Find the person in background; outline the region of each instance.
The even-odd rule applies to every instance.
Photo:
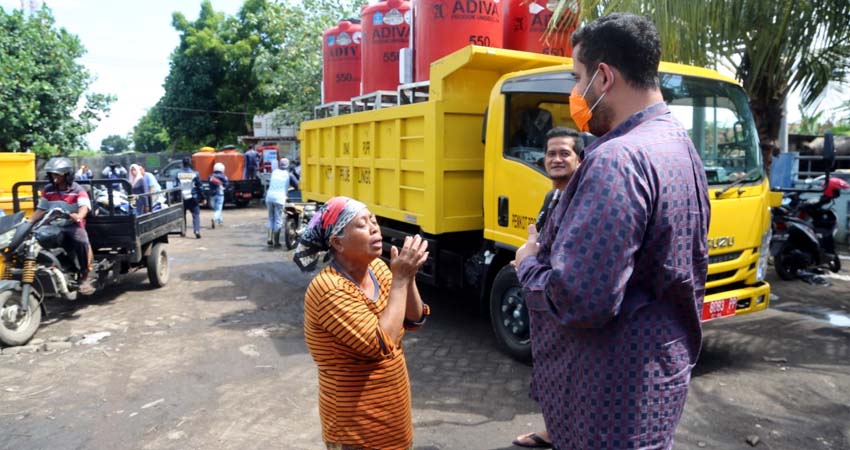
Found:
[[[102,172],[102,176],[107,179],[126,180],[128,177],[128,173],[126,169],[115,161],[111,160],[108,165]],[[112,186],[114,190],[121,190],[121,183],[114,183]]]
[[[196,239],[201,239],[200,228],[200,207],[204,201],[204,194],[203,187],[198,172],[192,168],[192,159],[187,156],[182,159],[182,168],[175,174],[174,185],[180,187],[182,195],[184,207],[184,223],[186,211],[191,211],[193,222],[193,228]]]
[[[245,152],[245,178],[249,180],[256,179],[257,175],[257,171],[260,163],[259,158],[258,152],[255,150],[253,145],[250,145],[248,151]]]
[[[139,165],[142,174],[147,184],[148,188],[148,193],[155,194],[163,190],[159,182],[153,174],[147,172],[143,166]],[[164,195],[153,196],[152,194],[149,198],[151,203],[150,208],[151,210],[155,210],[162,201],[164,201]]]
[[[556,127],[551,129],[546,133],[545,150],[543,161],[544,169],[552,181],[553,189],[547,193],[535,224],[538,232],[543,228],[547,219],[557,204],[559,199],[570,180],[580,164],[581,159],[580,155],[584,147],[584,143],[579,133],[573,129],[561,127]],[[532,432],[516,437],[512,443],[516,446],[528,448],[552,448],[548,432],[544,430],[539,432]],[[539,403],[541,398],[534,385],[534,378],[532,378],[530,397]]]
[[[405,330],[421,328],[430,310],[422,301],[415,280],[416,273],[428,257],[427,242],[419,236],[405,237],[403,248],[391,247],[389,267],[381,258],[383,241],[376,219],[363,203],[346,197],[334,197],[324,204],[311,220],[301,237],[293,259],[303,272],[316,268],[321,253],[328,252],[331,262],[313,278],[305,294],[304,332],[307,345],[318,369],[319,387],[319,408],[323,438],[328,449],[413,449],[413,438],[410,386],[402,343]]]
[[[146,213],[150,210],[150,196],[142,195],[149,193],[149,187],[141,166],[136,164],[131,164],[129,172],[129,180],[131,187],[131,194],[136,195],[135,206],[136,214],[139,215]]]
[[[705,169],[686,128],[672,116],[659,87],[660,39],[655,25],[643,16],[615,12],[588,23],[572,35],[575,84],[569,99],[571,118],[580,129],[600,137],[586,149],[583,160],[540,233],[531,225],[527,242],[516,251],[515,263],[530,318],[534,367],[533,381],[553,447],[561,449],[672,449],[674,434],[685,406],[691,373],[699,355],[702,341],[701,317],[708,264],[708,234],[710,207]]]
[[[70,159],[62,157],[49,159],[44,169],[51,181],[41,193],[39,202],[35,210],[28,220],[30,224],[36,223],[43,218],[50,206],[50,202],[63,202],[69,205],[71,223],[61,227],[62,232],[73,253],[77,258],[80,274],[78,292],[83,295],[92,295],[95,291],[94,283],[90,276],[92,257],[91,247],[85,228],[85,220],[91,208],[91,202],[88,193],[78,184],[73,180],[74,174],[73,165]]]
[[[225,166],[222,162],[214,163],[213,172],[209,178],[211,205],[214,211],[214,215],[211,221],[211,228],[215,229],[216,225],[223,225],[222,212],[224,202],[225,190],[229,183],[228,177],[224,174]]]
[[[93,176],[92,172],[89,167],[85,164],[81,164],[80,168],[77,171],[75,177],[75,181],[87,181],[91,180]]]
[[[292,175],[289,170],[289,160],[285,158],[281,158],[279,162],[279,167],[272,172],[265,198],[265,202],[268,210],[268,231],[267,246],[280,247],[280,235],[283,224],[283,214]]]

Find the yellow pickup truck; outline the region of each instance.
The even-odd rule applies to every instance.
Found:
[[[559,125],[576,128],[569,115],[568,95],[575,84],[571,59],[509,50],[469,46],[432,63],[428,100],[303,122],[300,128],[303,199],[322,202],[341,194],[364,201],[379,219],[386,246],[399,243],[404,234],[419,233],[429,240],[430,258],[419,274],[420,281],[455,290],[464,289],[489,313],[495,335],[509,355],[522,360],[530,359],[529,322],[515,270],[509,265],[516,249],[526,241],[528,224],[533,223],[551,183],[542,166],[543,150],[515,137],[527,131],[528,118],[548,118],[552,122],[535,124],[544,129]],[[703,321],[767,309],[770,289],[764,280],[770,237],[770,204],[773,200],[761,160],[757,133],[745,92],[735,81],[708,69],[667,63],[660,64],[662,94],[675,117],[685,125],[702,157],[710,187],[712,217],[709,235],[710,258]]]

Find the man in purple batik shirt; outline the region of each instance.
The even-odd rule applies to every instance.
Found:
[[[655,26],[643,17],[627,14],[611,14],[586,25],[572,36],[576,86],[570,98],[571,117],[580,128],[601,137],[585,150],[585,157],[539,235],[529,226],[529,241],[518,250],[515,261],[529,311],[534,365],[532,386],[537,391],[547,428],[555,449],[669,449],[686,400],[691,370],[696,362],[702,339],[700,319],[708,263],[707,234],[710,212],[707,184],[700,158],[684,127],[671,116],[659,88],[660,41]]]

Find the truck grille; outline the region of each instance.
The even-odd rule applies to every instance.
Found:
[[[723,253],[725,254],[713,255],[709,256],[709,264],[713,264],[730,261],[737,259],[742,255],[742,251],[735,251],[737,252]]]
[[[711,282],[721,280],[727,278],[733,277],[737,271],[737,269],[732,270],[714,274],[707,275],[706,282]]]

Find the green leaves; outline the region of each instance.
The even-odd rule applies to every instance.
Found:
[[[181,43],[171,56],[171,69],[164,86],[166,92],[157,105],[158,114],[171,139],[195,147],[206,145],[218,146],[234,142],[237,136],[252,133],[252,115],[276,111],[285,122],[296,123],[311,116],[313,107],[320,103],[322,55],[321,32],[344,17],[357,16],[357,10],[351,0],[305,0],[299,3],[279,3],[266,0],[247,0],[235,17],[214,12],[209,1],[202,2],[199,19],[192,23],[179,13],[173,15],[173,25],[181,34]]]
[[[0,7],[0,71],[0,151],[34,151],[45,157],[83,148],[85,135],[94,129],[98,121],[108,112],[115,96],[93,93],[83,96],[93,79],[85,67],[75,61],[86,52],[78,38],[63,29],[56,29],[54,20],[48,8],[44,7],[26,18],[19,10],[7,12]]]

